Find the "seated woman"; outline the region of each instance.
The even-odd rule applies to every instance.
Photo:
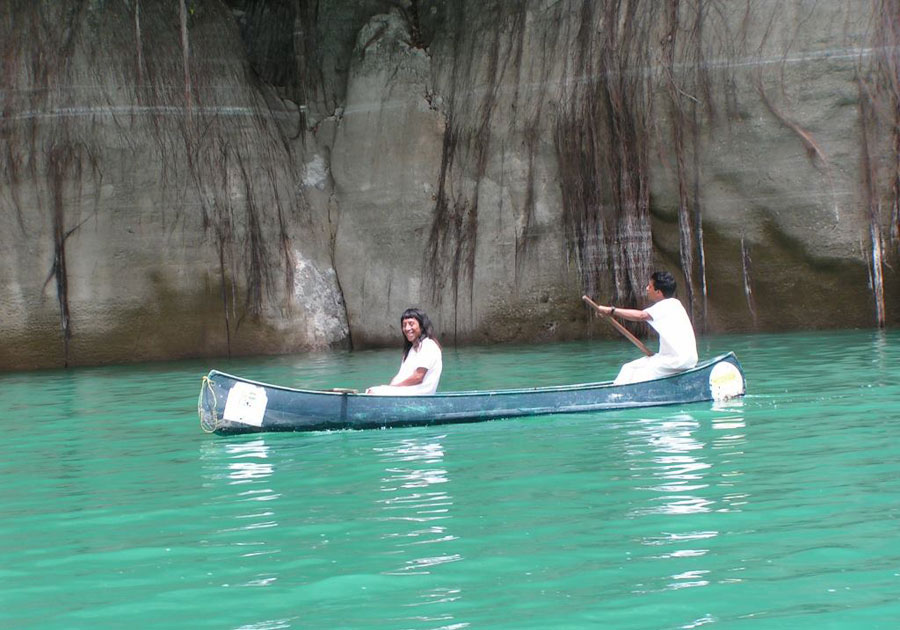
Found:
[[[403,312],[401,319],[401,329],[404,339],[404,349],[402,363],[397,374],[388,385],[380,385],[371,387],[366,390],[367,394],[390,396],[410,396],[435,394],[442,371],[442,354],[440,345],[434,337],[433,327],[427,315],[421,309],[411,308]]]

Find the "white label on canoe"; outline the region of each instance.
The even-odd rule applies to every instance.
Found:
[[[246,383],[237,382],[229,391],[223,415],[224,420],[231,421],[253,426],[261,427],[267,404],[267,396],[264,388]]]
[[[710,374],[709,381],[712,397],[714,401],[722,401],[730,399],[740,395],[744,393],[744,384],[742,376],[739,370],[732,364],[725,361],[714,366]]]

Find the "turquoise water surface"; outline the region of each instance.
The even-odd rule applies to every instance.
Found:
[[[0,490],[0,628],[456,629],[585,628],[635,629],[734,628],[895,629],[900,619],[900,331],[848,331],[701,338],[702,357],[734,349],[746,370],[750,395],[737,402],[504,420],[475,424],[371,431],[219,437],[202,433],[195,409],[202,377],[211,367],[286,386],[363,387],[388,380],[399,362],[398,350],[144,365],[0,375],[0,416],[4,437]],[[612,378],[621,362],[637,355],[624,340],[542,346],[445,349],[443,390],[543,385]]]

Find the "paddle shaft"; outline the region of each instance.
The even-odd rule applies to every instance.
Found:
[[[591,298],[585,295],[582,299],[596,310],[596,312],[608,321],[623,335],[642,351],[645,355],[650,356],[653,354],[647,347],[626,328],[612,317],[601,310],[600,306],[595,303]]]

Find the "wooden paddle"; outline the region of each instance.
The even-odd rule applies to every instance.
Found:
[[[601,310],[600,306],[595,303],[591,298],[584,294],[583,300],[593,307],[599,315],[608,321],[622,334],[641,350],[645,355],[650,356],[653,354],[649,349],[626,328],[612,317]]]

